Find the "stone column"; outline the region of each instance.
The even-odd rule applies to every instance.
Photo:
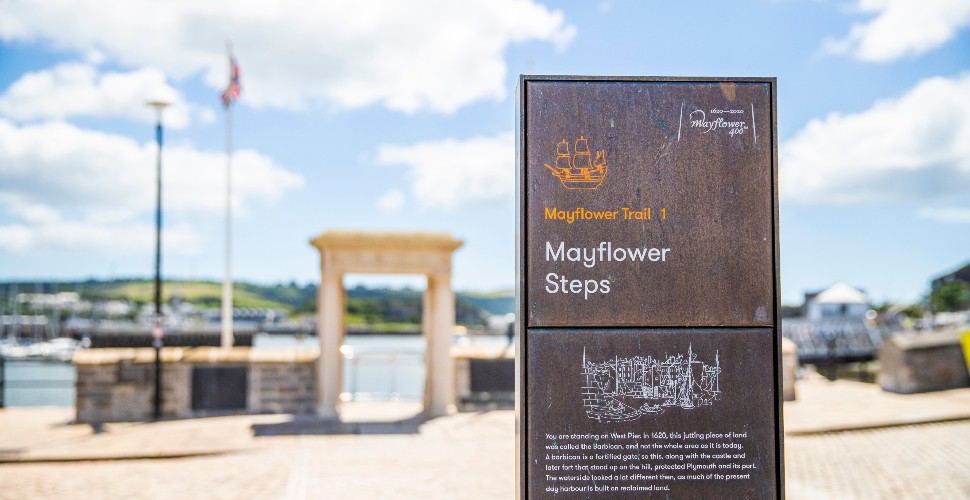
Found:
[[[318,360],[317,401],[317,416],[326,420],[339,420],[339,414],[337,409],[342,383],[342,356],[340,352],[344,333],[344,292],[341,274],[323,270],[318,297],[318,336],[320,343],[320,356]]]
[[[430,275],[426,277],[426,285],[422,300],[422,333],[425,343],[425,356],[424,354],[425,374],[422,400],[423,408],[426,413],[431,406],[431,389],[433,373],[431,357],[432,351],[434,329],[433,312],[434,311],[431,279]]]
[[[428,293],[430,305],[431,329],[428,333],[427,362],[427,376],[426,385],[428,393],[428,402],[425,408],[426,415],[433,417],[445,415],[454,412],[456,408],[455,391],[454,364],[451,354],[452,330],[455,320],[455,300],[450,284],[450,273],[439,272],[428,275]]]

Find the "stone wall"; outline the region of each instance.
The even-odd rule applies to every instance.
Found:
[[[256,413],[278,413],[311,414],[315,413],[316,371],[316,355],[310,356],[298,351],[281,351],[265,353],[261,350],[253,353],[254,362],[250,363],[248,395],[249,411]]]
[[[140,421],[151,419],[153,415],[155,372],[153,349],[91,349],[78,354],[76,392],[77,421],[82,422]],[[190,372],[188,366],[174,361],[182,356],[182,349],[166,349],[163,355],[162,389],[163,399],[162,413],[165,418],[184,417],[190,415]]]
[[[226,412],[194,410],[192,406],[192,375],[194,367],[243,366],[246,370],[245,413],[284,413],[307,414],[314,411],[317,352],[308,351],[240,348],[226,350],[210,347],[196,348],[166,348],[162,350],[163,418],[185,418]],[[96,423],[119,421],[146,421],[153,417],[155,372],[153,348],[129,348],[125,349],[90,349],[79,352],[74,360],[77,370],[77,422]]]

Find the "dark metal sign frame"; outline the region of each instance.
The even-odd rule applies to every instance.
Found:
[[[744,429],[746,459],[710,460],[653,462],[653,468],[670,466],[755,467],[745,489],[723,490],[729,496],[784,497],[780,283],[778,207],[777,84],[776,78],[545,76],[522,75],[518,84],[516,280],[517,355],[516,360],[516,477],[518,498],[588,497],[697,497],[741,484],[711,480],[725,477],[714,470],[665,475],[630,461],[629,489],[615,490],[619,473],[593,473],[596,462],[579,450],[589,449],[589,428],[602,428],[604,441],[591,442],[600,450],[615,446],[635,448],[647,458],[647,445],[619,438],[647,436],[645,422],[709,423],[722,417]],[[677,208],[694,198],[699,208],[668,215],[668,207],[634,205],[641,201],[641,187],[633,187],[647,174],[664,198],[677,199]],[[732,385],[741,401],[710,403],[729,398],[727,377],[719,378],[722,371],[735,369],[752,385]],[[681,441],[659,441],[652,446],[722,446],[716,438],[691,442],[686,435]],[[625,246],[630,235],[648,234],[657,245]],[[758,155],[751,173],[724,172]],[[641,408],[620,403],[621,385],[628,396],[644,402]],[[669,476],[673,491],[659,484],[632,480]],[[548,409],[567,399],[586,408]],[[718,90],[735,107],[714,107]],[[706,258],[677,263],[677,252]],[[563,276],[561,269],[599,276]],[[544,431],[554,420],[564,433]],[[749,422],[741,406],[756,407]],[[651,139],[650,162],[640,161]],[[582,379],[582,395],[568,382]],[[610,202],[567,202],[594,197]],[[697,142],[681,145],[688,131]],[[639,226],[620,225],[618,219],[636,222]],[[607,434],[616,435],[616,444],[607,444]]]

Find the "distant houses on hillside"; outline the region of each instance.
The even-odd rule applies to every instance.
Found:
[[[806,293],[804,306],[806,319],[815,321],[832,318],[864,318],[870,307],[870,302],[866,293],[862,290],[847,284],[839,282],[820,292]]]

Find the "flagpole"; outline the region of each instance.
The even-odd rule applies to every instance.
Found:
[[[231,174],[232,152],[232,104],[231,100],[225,105],[226,115],[226,134],[225,138],[226,146],[226,208],[225,231],[225,268],[222,295],[221,347],[225,349],[231,348],[234,342],[233,335],[233,297],[231,267]],[[232,51],[231,43],[227,45],[230,63],[230,75],[232,72]]]

